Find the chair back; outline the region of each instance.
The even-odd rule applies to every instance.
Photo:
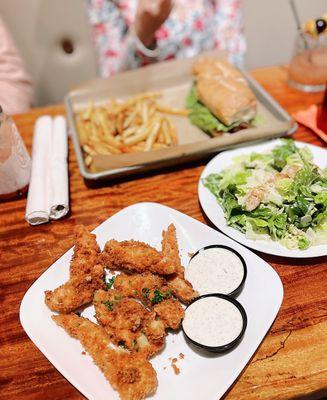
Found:
[[[96,77],[97,71],[96,53],[92,44],[91,35],[85,0],[0,0],[0,14],[5,22],[21,54],[27,69],[33,80],[35,96],[34,105],[39,106],[56,103],[61,103],[65,94],[73,87],[86,80]]]

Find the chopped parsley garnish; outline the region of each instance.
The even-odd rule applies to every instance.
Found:
[[[107,282],[106,277],[105,275],[103,278],[103,280],[106,286],[106,290],[107,290],[111,289],[113,285],[116,278],[116,276],[112,276]]]
[[[154,297],[150,298],[150,289],[148,288],[142,288],[143,297],[150,300],[152,304],[157,304],[164,300],[165,299],[169,298],[171,294],[171,290],[169,289],[167,289],[166,293],[161,292],[159,289],[155,289],[153,292],[153,296]]]
[[[111,311],[113,310],[113,305],[115,304],[111,301],[104,301],[103,303],[107,308],[110,312]]]
[[[151,289],[146,288],[142,288],[142,292],[144,297],[147,298],[149,298],[150,290]]]
[[[123,348],[127,350],[128,350],[128,346],[126,345],[125,341],[121,340],[118,342],[118,346]]]
[[[170,289],[167,290],[166,293],[161,292],[161,291],[157,289],[155,290],[154,291],[154,296],[151,300],[152,304],[157,304],[166,299],[170,297],[171,293]]]

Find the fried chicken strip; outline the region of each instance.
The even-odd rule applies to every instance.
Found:
[[[176,300],[171,298],[172,294],[164,278],[148,273],[129,275],[122,273],[116,277],[114,285],[115,289],[125,296],[139,299],[148,307],[153,309],[163,322],[166,328],[177,329],[180,325],[181,321],[184,316],[184,311],[180,303]]]
[[[115,289],[121,292],[125,296],[130,297],[134,297],[143,299],[143,293],[144,289],[158,289],[162,288],[165,284],[165,280],[161,277],[148,272],[148,273],[135,274],[131,275],[123,272],[116,276],[114,283]]]
[[[175,266],[176,270],[175,274],[183,278],[184,278],[184,268],[181,263],[181,260],[179,254],[179,250],[175,227],[174,224],[170,224],[167,229],[168,230],[163,230],[162,235],[162,252],[163,256],[167,257]]]
[[[166,278],[168,287],[170,288],[172,292],[178,299],[184,303],[188,303],[192,300],[199,295],[193,288],[191,283],[185,279],[184,274],[184,268],[181,263],[176,233],[176,229],[174,225],[170,224],[167,229],[162,232],[162,254],[169,259],[176,267],[176,273],[171,275]]]
[[[112,289],[108,291],[100,290],[95,292],[93,303],[95,307],[97,321],[104,327],[110,338],[116,345],[123,345],[133,352],[142,353],[147,359],[160,351],[164,347],[165,325],[161,320],[156,318],[156,314],[151,312],[136,300],[124,297],[116,290]]]
[[[160,252],[147,244],[142,242],[132,240],[119,242],[113,239],[106,243],[102,256],[102,260],[110,270],[126,270],[139,273],[146,272],[150,272],[165,275],[171,274],[176,272],[176,268],[169,258],[163,256]]]
[[[140,354],[132,354],[126,350],[115,349],[112,344],[105,330],[101,327],[82,317],[72,314],[62,315],[52,316],[56,323],[64,329],[71,336],[79,340],[85,349],[91,356],[94,362],[101,370],[114,389],[118,391],[122,400],[140,400],[151,394],[156,390],[157,384],[157,380],[156,373],[151,364]]]
[[[105,287],[102,279],[104,272],[104,266],[98,263],[100,251],[95,235],[90,233],[84,226],[76,227],[76,240],[74,250],[74,254],[71,261],[70,268],[70,279],[64,284],[52,291],[45,291],[45,302],[52,311],[63,313],[69,313],[92,301],[95,290]]]
[[[136,298],[142,301],[146,306],[151,308],[154,303],[162,296],[162,299],[171,297],[171,293],[167,286],[165,279],[157,275],[147,272],[149,273],[135,274],[131,275],[124,273],[120,273],[116,278],[114,284],[114,288],[120,292],[124,296],[129,297]]]
[[[180,327],[181,322],[184,317],[184,310],[181,305],[176,299],[171,298],[162,301],[154,306],[153,309],[157,315],[163,322],[166,328],[177,329]]]
[[[194,290],[192,284],[188,281],[178,276],[171,276],[173,277],[167,279],[167,285],[170,290],[171,290],[172,294],[182,302],[187,304],[195,298],[199,296],[198,292]]]

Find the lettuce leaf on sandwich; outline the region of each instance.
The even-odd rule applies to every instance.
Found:
[[[186,108],[190,110],[189,117],[192,124],[198,127],[206,133],[211,135],[217,132],[229,132],[238,126],[242,123],[242,121],[238,121],[230,125],[226,125],[221,122],[211,111],[198,100],[194,84],[187,96],[186,101]],[[251,122],[255,123],[256,117]]]

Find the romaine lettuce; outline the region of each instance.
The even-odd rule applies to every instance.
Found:
[[[211,113],[209,109],[202,104],[198,99],[196,93],[194,84],[187,96],[186,101],[186,108],[190,109],[189,118],[191,123],[198,127],[205,132],[211,134],[216,131],[228,132],[240,124],[240,122],[236,122],[228,126],[224,124],[215,116]]]

